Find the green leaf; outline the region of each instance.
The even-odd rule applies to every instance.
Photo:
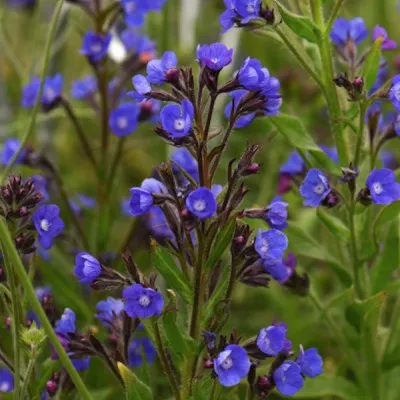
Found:
[[[276,1],[276,4],[283,20],[290,28],[294,33],[303,38],[313,43],[317,43],[321,35],[319,28],[312,22],[310,18],[300,15],[298,15],[288,10],[282,5]]]
[[[364,79],[364,87],[368,93],[369,90],[375,82],[378,74],[379,67],[381,56],[381,45],[384,38],[380,37],[376,39],[369,52],[365,62],[363,70],[362,75]]]
[[[211,378],[211,374],[207,374],[209,375],[206,375],[201,379],[196,380],[193,385],[193,389],[192,391],[194,400],[208,400],[210,397],[211,392],[214,381]]]
[[[357,400],[364,399],[365,396],[361,389],[352,382],[340,376],[331,376],[323,375],[318,377],[315,379],[306,379],[303,388],[293,398],[314,398],[321,399],[327,396],[334,396],[344,400]]]
[[[226,264],[223,268],[219,282],[215,290],[212,294],[210,298],[207,302],[204,309],[203,316],[203,324],[205,325],[215,314],[215,310],[217,306],[226,294],[229,282],[231,268],[230,264]]]
[[[310,154],[307,160],[311,167],[322,168],[337,176],[342,176],[341,171],[338,165],[327,155],[321,149],[314,141],[312,137],[308,134],[300,119],[284,114],[280,114],[280,115],[269,119],[271,122],[292,146],[298,149],[300,152]]]
[[[172,311],[164,314],[162,318],[165,335],[173,354],[177,356],[181,362],[185,355],[194,354],[194,352],[196,345],[193,339],[189,336],[185,334],[185,330],[183,326],[178,326],[177,313]]]
[[[152,241],[152,257],[154,265],[159,274],[165,279],[167,286],[177,291],[178,295],[179,293],[187,303],[192,303],[192,292],[189,284],[186,280],[182,272],[176,264],[173,258],[166,248],[164,248]]]
[[[348,228],[341,220],[325,211],[321,207],[317,209],[317,215],[321,221],[333,235],[335,235],[338,239],[343,241],[348,242],[350,238],[350,231]]]
[[[352,282],[352,277],[347,269],[338,264],[337,257],[331,254],[323,245],[323,244],[312,237],[309,233],[305,232],[304,227],[295,223],[291,223],[285,230],[285,232],[288,236],[290,249],[297,255],[315,259],[327,264],[336,275],[341,282],[347,287],[351,286]]]
[[[400,344],[393,348],[393,350],[385,352],[382,363],[382,368],[386,371],[399,366],[400,364]]]
[[[214,267],[232,241],[236,226],[236,222],[233,217],[222,229],[216,237],[216,239],[210,255],[206,263],[205,268],[208,269]]]
[[[397,217],[400,215],[400,201],[396,201],[382,208],[382,209],[377,216],[374,222],[373,226],[373,230],[375,234],[377,233],[380,228],[382,228],[382,226],[388,222],[392,221]]]
[[[117,365],[122,378],[124,382],[126,393],[126,400],[152,400],[153,398],[152,392],[150,388],[141,381],[138,378],[135,374],[122,363],[118,362]]]
[[[371,275],[372,293],[374,294],[386,288],[386,285],[393,280],[393,272],[398,268],[400,259],[400,249],[399,226],[399,218],[396,218],[391,224],[386,234],[386,238],[383,249],[379,257],[371,271]]]
[[[346,308],[345,313],[346,320],[358,331],[360,332],[362,329],[365,317],[368,312],[376,307],[381,305],[387,296],[385,292],[380,292],[375,295],[363,301],[357,300]]]

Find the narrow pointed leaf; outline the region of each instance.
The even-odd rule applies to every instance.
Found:
[[[348,242],[350,238],[350,231],[346,225],[338,218],[330,214],[326,211],[318,207],[317,214],[322,223],[326,226],[329,231],[340,240],[345,241],[343,242]]]
[[[150,388],[141,381],[139,379],[135,374],[122,363],[118,362],[117,366],[120,373],[124,382],[126,394],[126,400],[152,400],[153,396]]]
[[[378,74],[379,66],[381,58],[381,46],[383,39],[382,37],[379,37],[374,43],[371,48],[366,59],[363,70],[362,75],[364,79],[364,86],[367,91],[370,89],[375,82]]]

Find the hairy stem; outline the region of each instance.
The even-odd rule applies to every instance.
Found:
[[[20,397],[19,398],[23,400],[24,399],[27,392],[29,383],[31,379],[32,373],[33,373],[36,360],[36,357],[32,357],[34,358],[31,358],[28,364],[27,370],[26,371],[24,380],[20,395]]]

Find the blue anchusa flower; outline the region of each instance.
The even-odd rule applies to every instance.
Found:
[[[178,61],[175,53],[171,51],[166,51],[160,59],[156,59],[152,60],[148,63],[146,68],[147,74],[147,79],[150,84],[154,84],[161,85],[168,81],[168,71],[172,69],[176,68]]]
[[[332,41],[336,46],[340,47],[345,46],[351,41],[352,41],[357,45],[368,37],[368,29],[366,28],[365,21],[361,17],[357,17],[350,20],[346,20],[345,18],[339,18],[335,20],[330,33],[330,37]]]
[[[299,154],[297,151],[292,151],[294,152],[291,152],[288,158],[285,163],[281,166],[280,171],[281,174],[286,174],[291,176],[295,175],[300,174],[304,171],[305,167],[305,164],[303,159]]]
[[[246,377],[250,369],[250,361],[246,352],[240,345],[231,344],[226,346],[224,350],[218,354],[217,358],[214,361],[214,370],[218,377],[219,383],[224,386],[227,387],[233,386],[239,383],[242,378]]]
[[[140,113],[140,109],[137,104],[137,103],[131,102],[122,104],[111,112],[109,118],[109,125],[111,130],[116,136],[120,137],[124,137],[132,133],[136,130],[138,123],[138,118]]]
[[[39,235],[39,241],[43,248],[47,250],[52,247],[53,243],[55,237],[61,234],[65,226],[64,223],[60,217],[60,208],[56,205],[43,205],[38,209],[36,210],[32,217],[34,225]]]
[[[226,32],[227,30],[231,28],[236,21],[240,21],[240,24],[245,24],[252,20],[260,17],[261,0],[224,0],[225,5],[227,9],[223,13],[220,17],[220,24],[223,29],[222,33]]]
[[[296,363],[292,361],[285,361],[274,371],[273,376],[274,381],[278,391],[282,394],[286,396],[291,396],[298,392],[302,388],[304,384],[304,380],[301,374],[301,370],[300,366]]]
[[[270,77],[265,85],[261,88],[261,92],[264,98],[263,110],[265,115],[270,116],[274,116],[279,114],[279,111],[282,104],[282,97],[279,92],[280,88],[280,83],[278,79],[274,77]]]
[[[130,204],[131,214],[134,216],[140,216],[144,214],[150,210],[154,203],[154,200],[151,192],[141,188],[135,187],[130,189],[131,198],[130,199]]]
[[[149,338],[145,337],[141,338],[136,338],[129,344],[128,351],[128,365],[133,368],[143,365],[143,352],[145,356],[145,361],[149,364],[153,363],[157,355],[157,352],[153,344]]]
[[[141,188],[151,193],[167,193],[168,191],[164,184],[158,180],[154,178],[147,178],[142,181]]]
[[[366,185],[368,188],[373,202],[377,204],[388,204],[400,199],[400,183],[396,183],[396,177],[394,173],[391,169],[386,168],[380,169],[375,168],[369,175],[366,182]]]
[[[200,187],[189,194],[186,199],[186,206],[190,213],[201,219],[205,219],[210,218],[216,213],[217,207],[217,203],[215,197],[213,193],[210,189],[204,187]]]
[[[264,260],[281,260],[285,251],[286,251],[288,245],[288,241],[287,237],[284,233],[279,230],[273,229],[263,231],[260,229],[257,233],[254,244],[255,249],[259,256]]]
[[[337,149],[336,147],[329,147],[324,145],[320,145],[320,147],[323,151],[329,158],[336,163],[339,163],[339,158],[338,154]]]
[[[272,259],[267,260],[262,264],[266,272],[271,275],[271,277],[277,281],[281,284],[284,284],[293,274],[295,270],[297,261],[293,253],[289,253],[286,257],[281,260],[270,260]]]
[[[394,153],[390,151],[381,151],[379,155],[382,163],[385,168],[392,168],[396,166],[396,157]],[[396,134],[400,135],[399,133]]]
[[[173,240],[175,236],[169,225],[164,212],[161,207],[155,206],[150,209],[150,210],[146,216],[146,224],[151,234],[157,238],[167,238]]]
[[[132,216],[132,214],[130,206],[130,198],[123,198],[125,199],[121,200],[120,207],[121,214],[125,216]]]
[[[83,39],[82,47],[80,52],[89,58],[91,62],[98,62],[105,57],[108,51],[109,46],[111,42],[112,36],[111,34],[104,35],[92,32],[87,32]]]
[[[114,297],[108,297],[106,300],[98,302],[96,306],[97,314],[95,315],[105,327],[111,327],[115,319],[118,318],[122,311],[124,311],[125,306],[122,300],[113,298]]]
[[[314,378],[319,375],[323,373],[323,361],[316,348],[312,348],[305,350],[300,345],[300,351],[298,356],[295,362],[300,366],[302,375],[312,378]]]
[[[246,96],[249,92],[242,89],[238,89],[227,94],[233,99],[226,105],[224,112],[225,117],[229,120],[232,112],[232,107],[234,107],[234,111],[236,111],[238,107],[240,100]],[[256,112],[255,112],[239,116],[236,121],[234,127],[236,129],[240,128],[244,128],[250,125],[256,116]]]
[[[173,151],[175,152],[171,155],[171,159],[173,162],[172,167],[175,174],[178,174],[181,179],[185,182],[187,182],[187,180],[181,173],[177,165],[184,170],[197,182],[199,181],[199,177],[198,166],[197,160],[193,157],[189,150],[183,147],[181,147]]]
[[[97,90],[97,80],[93,75],[89,75],[77,80],[72,83],[71,90],[71,94],[72,98],[79,100],[89,99]]]
[[[261,329],[256,342],[259,349],[264,353],[270,356],[276,356],[285,348],[287,329],[286,325],[282,323],[278,323],[265,328]]]
[[[214,71],[219,71],[223,68],[228,65],[232,62],[233,49],[228,49],[225,44],[216,42],[210,45],[198,45],[197,50],[197,59],[200,64],[205,67]]]
[[[399,112],[400,110],[400,74],[396,74],[392,79],[392,86],[388,94],[389,98],[394,106]]]
[[[311,207],[318,207],[321,203],[328,195],[331,191],[327,179],[323,173],[317,169],[310,169],[307,174],[303,183],[300,187],[300,193],[304,198],[303,205]]]
[[[120,0],[125,14],[125,21],[128,26],[133,27],[138,27],[142,26],[144,22],[144,18],[148,11],[145,2],[141,0]]]
[[[372,32],[372,40],[375,41],[379,38],[381,37],[383,39],[381,47],[382,50],[392,50],[396,48],[397,48],[397,42],[391,39],[389,39],[387,32],[382,26],[376,25],[378,26],[375,26]]]
[[[155,46],[156,46],[155,42],[151,40],[148,36],[138,33],[136,30],[128,28],[121,32],[120,38],[125,47],[128,52],[134,53],[139,55],[139,59],[143,53],[149,57],[153,57],[156,51]]]
[[[287,211],[288,203],[284,202],[281,197],[277,196],[272,200],[270,204],[266,209],[265,218],[271,228],[281,230],[288,226],[287,221],[288,212]]]
[[[180,105],[176,104],[167,104],[161,111],[160,116],[162,128],[173,138],[180,138],[186,136],[191,133],[192,124],[192,120],[194,116],[194,108],[192,104],[188,99],[184,99]]]
[[[135,91],[128,92],[128,96],[129,96],[139,101],[141,101],[146,98],[146,96],[150,94],[152,90],[150,83],[144,75],[138,74],[133,77],[132,82],[135,89]]]
[[[237,78],[241,86],[245,89],[253,91],[257,91],[262,89],[268,83],[270,76],[268,69],[262,66],[261,62],[257,59],[252,58],[248,57],[245,61],[243,65],[240,69],[237,74]]]
[[[21,141],[15,138],[9,138],[11,139],[7,139],[3,146],[3,148],[1,154],[1,162],[3,166],[8,165],[18,150],[21,144]],[[19,155],[16,161],[17,165],[23,163],[26,156],[26,151],[24,148]]]
[[[34,184],[35,191],[39,192],[42,196],[42,201],[46,201],[49,199],[48,188],[48,181],[43,177],[39,175],[33,175],[31,178]]]
[[[134,284],[124,289],[123,294],[123,298],[125,301],[125,310],[128,315],[133,318],[148,318],[155,315],[160,315],[164,306],[164,300],[161,294],[157,291],[153,289],[144,287],[140,284]]]
[[[14,389],[14,379],[13,375],[9,369],[5,368],[1,368],[0,371],[0,392],[4,393],[8,393],[13,391]]]
[[[63,85],[63,78],[61,74],[55,74],[57,75],[45,77],[45,79],[41,101],[41,105],[49,107],[55,104],[55,103],[61,96]],[[30,108],[34,107],[37,98],[39,93],[40,85],[40,79],[34,76],[29,83],[23,87],[22,93],[21,106],[25,108]]]
[[[76,255],[75,260],[75,265],[74,272],[77,277],[81,283],[89,284],[93,283],[93,281],[99,277],[102,271],[102,267],[99,261],[93,256],[86,252],[81,252]]]
[[[74,312],[70,309],[66,308],[60,319],[56,321],[55,328],[55,332],[60,335],[68,337],[69,333],[75,333],[76,331],[76,316]]]
[[[77,371],[80,372],[84,371],[88,369],[90,365],[91,357],[85,357],[83,358],[72,358],[71,361]]]

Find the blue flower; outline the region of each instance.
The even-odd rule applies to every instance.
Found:
[[[158,238],[167,238],[172,240],[175,237],[169,225],[163,210],[157,206],[153,206],[150,210],[146,216],[146,222],[147,226],[151,233],[153,235]]]
[[[288,240],[286,235],[282,232],[278,230],[274,229],[267,230],[263,231],[260,229],[257,233],[255,240],[254,245],[256,251],[262,259],[267,260],[281,260],[286,249],[288,245]]]
[[[160,315],[164,306],[164,300],[161,294],[155,290],[150,288],[146,288],[139,284],[134,284],[124,289],[123,293],[123,297],[125,301],[125,310],[128,315],[133,318],[148,318],[155,315]]]
[[[218,354],[217,358],[214,361],[214,370],[217,375],[220,384],[226,387],[237,385],[243,377],[247,376],[250,369],[250,362],[247,353],[240,345],[231,344],[226,346],[224,350]]]
[[[396,163],[396,158],[395,154],[390,151],[381,151],[379,155],[382,163],[385,168],[389,168],[393,167]]]
[[[33,77],[29,83],[23,87],[22,92],[21,106],[25,108],[30,108],[34,107],[39,92],[40,84],[40,79],[36,77]]]
[[[372,35],[372,40],[375,41],[379,38],[382,37],[383,40],[381,46],[382,50],[392,50],[396,48],[397,46],[397,42],[393,40],[389,39],[387,32],[382,26],[376,25],[373,30]]]
[[[38,287],[35,289],[35,293],[40,302],[41,301],[42,301],[44,297],[53,295],[52,294],[52,291],[50,287],[46,286],[44,287]]]
[[[168,193],[167,189],[163,183],[158,180],[154,178],[147,178],[142,181],[141,186],[142,189],[146,190],[151,193]]]
[[[232,111],[233,106],[236,113],[240,100],[250,92],[241,89],[230,92],[229,95],[233,99],[225,106],[224,114],[227,119],[231,119],[230,118]],[[255,112],[239,116],[236,121],[234,127],[236,129],[240,128],[244,128],[251,124],[256,116],[256,112]]]
[[[221,194],[223,190],[223,186],[219,184],[213,184],[211,188],[211,192],[212,192],[215,198],[216,198]]]
[[[320,145],[320,147],[326,155],[334,161],[335,163],[339,163],[339,159],[338,152],[336,147],[329,147],[324,145]]]
[[[39,175],[33,175],[31,178],[33,182],[35,191],[38,192],[42,195],[42,201],[46,201],[49,199],[48,188],[48,181],[43,177]]]
[[[98,302],[96,306],[97,314],[94,316],[100,320],[103,325],[107,327],[111,327],[114,319],[118,318],[122,311],[124,310],[125,306],[122,300],[113,298],[114,297],[108,297],[106,300]]]
[[[257,345],[260,350],[264,353],[270,356],[277,356],[284,348],[286,337],[287,329],[285,324],[278,324],[263,328],[262,328],[257,338]]]
[[[388,94],[389,98],[397,110],[400,111],[400,74],[396,74],[392,79],[392,86]]]
[[[137,367],[143,365],[143,352],[145,356],[145,361],[149,364],[153,363],[157,355],[157,352],[153,344],[149,338],[145,337],[143,338],[137,338],[132,341],[129,345],[128,350],[128,365],[131,367]]]
[[[220,71],[224,67],[228,65],[232,62],[233,49],[228,49],[225,44],[216,42],[210,45],[198,45],[197,50],[197,58],[200,64],[212,70],[216,71]]]
[[[132,213],[130,207],[130,198],[123,198],[125,199],[121,200],[120,206],[121,214],[125,216],[132,216]]]
[[[84,371],[88,369],[90,365],[91,357],[85,357],[83,358],[71,358],[71,361],[77,371],[80,372]]]
[[[91,284],[96,279],[99,277],[102,271],[102,267],[99,261],[93,256],[86,252],[81,252],[76,255],[74,272],[77,277],[81,283]]]
[[[147,77],[148,82],[152,84],[162,85],[164,83],[168,81],[167,75],[169,70],[173,68],[176,68],[177,64],[177,58],[175,53],[171,51],[166,51],[163,55],[161,59],[152,60],[148,63],[146,68],[148,76]]]
[[[304,351],[301,346],[299,354],[296,361],[299,365],[301,369],[301,373],[305,376],[313,378],[323,373],[323,361],[316,348],[311,348]]]
[[[92,32],[87,32],[83,39],[82,47],[80,53],[85,55],[89,58],[91,62],[97,62],[106,56],[112,38],[111,34],[102,35]]]
[[[138,118],[140,113],[140,109],[136,103],[130,102],[122,104],[111,112],[109,118],[109,125],[111,130],[116,136],[120,137],[124,137],[132,133],[136,130],[138,123]]]
[[[182,147],[175,150],[171,156],[171,160],[173,161],[172,167],[174,172],[180,176],[181,175],[184,182],[188,181],[181,173],[179,169],[175,164],[177,164],[180,168],[184,170],[197,182],[199,181],[198,164],[196,159],[191,154],[188,149]]]
[[[280,284],[284,284],[293,274],[295,270],[296,266],[296,258],[291,252],[282,260],[276,260],[268,259],[264,261],[263,266],[266,272],[270,274],[272,278],[279,282]]]
[[[282,97],[279,92],[280,88],[280,83],[278,79],[274,77],[270,77],[263,87],[261,88],[261,92],[264,98],[264,102],[263,106],[264,114],[268,116],[274,116],[279,114],[279,111],[282,104]]]
[[[128,26],[133,27],[140,27],[144,22],[144,18],[148,10],[145,4],[142,0],[121,0],[122,5],[125,13],[125,21]]]
[[[9,369],[5,368],[1,368],[0,371],[0,392],[5,393],[12,392],[14,389],[14,379],[13,375]]]
[[[152,90],[151,86],[148,81],[146,77],[140,74],[133,76],[132,82],[136,91],[137,92],[129,92],[128,95],[139,100],[143,99],[146,95],[150,94]]]
[[[83,100],[91,97],[97,90],[97,81],[95,77],[91,75],[89,75],[81,79],[76,80],[72,83],[71,92],[71,96],[75,99],[79,100]]]
[[[130,206],[131,212],[133,216],[139,216],[145,214],[153,206],[154,200],[152,194],[148,191],[141,188],[134,187],[130,189],[131,197],[130,202]]]
[[[276,229],[282,230],[288,226],[287,221],[288,212],[287,211],[288,203],[284,202],[281,197],[277,196],[272,201],[270,205],[266,208],[265,218],[271,228]]]
[[[386,168],[380,169],[375,168],[369,175],[367,179],[366,184],[370,192],[373,202],[377,204],[388,204],[394,202],[400,198],[400,184],[396,182],[396,178],[394,172],[390,169]]]
[[[260,17],[261,0],[233,0],[234,10],[240,15],[241,19],[241,24],[245,24],[251,20]]]
[[[55,327],[55,331],[56,333],[67,337],[71,333],[75,333],[76,331],[76,316],[74,312],[70,309],[66,308],[60,319],[56,322]]]
[[[77,194],[77,200],[79,204],[85,208],[89,209],[93,209],[96,205],[96,199],[92,197],[91,197],[81,193]]]
[[[300,187],[300,193],[304,198],[303,205],[311,207],[318,207],[321,203],[328,195],[331,191],[327,179],[323,173],[317,169],[310,169],[307,174],[303,183]]]
[[[217,203],[214,195],[210,189],[204,187],[200,187],[190,193],[186,199],[186,206],[191,213],[197,217],[201,219],[211,218],[216,212],[217,208]]]
[[[42,246],[46,250],[52,247],[54,238],[59,235],[60,235],[64,228],[64,223],[60,217],[60,208],[56,205],[43,205],[38,209],[36,210],[32,217],[34,225],[39,235],[39,241]]]
[[[60,98],[62,92],[63,84],[63,76],[59,73],[51,77],[46,77],[43,89],[43,92],[41,101],[43,105],[48,106],[52,105],[56,101]]]
[[[8,165],[15,154],[18,150],[21,144],[20,140],[13,138],[11,138],[6,140],[3,147],[1,154],[1,161],[2,165]],[[26,156],[26,149],[22,150],[16,161],[16,164],[19,164],[23,162]]]
[[[125,47],[128,52],[133,52],[137,54],[141,55],[141,53],[146,53],[153,56],[155,52],[155,42],[151,40],[148,36],[140,34],[134,29],[126,29],[121,33],[120,38]]]
[[[365,39],[368,35],[368,29],[366,28],[364,20],[360,17],[359,17],[348,20],[344,18],[339,18],[335,20],[331,30],[330,35],[332,42],[337,46],[344,46],[351,41],[355,42],[355,44],[358,44]]]
[[[245,89],[253,91],[257,91],[262,89],[268,83],[270,76],[268,69],[263,67],[261,63],[258,59],[247,58],[237,74],[237,78],[241,86]]]
[[[240,19],[238,15],[235,11],[233,5],[233,0],[224,0],[225,5],[227,8],[220,16],[219,20],[222,28],[222,32],[220,33],[224,33],[232,27],[236,20],[236,19]]]
[[[274,381],[278,391],[282,394],[286,396],[291,396],[298,392],[302,388],[304,384],[304,380],[301,374],[301,370],[299,365],[292,361],[285,361],[274,371],[273,376]]]
[[[192,104],[188,99],[184,99],[180,105],[176,104],[169,104],[164,107],[161,111],[160,116],[161,120],[161,124],[164,130],[173,138],[180,138],[185,136],[189,134],[191,130],[192,126],[192,120],[194,116],[194,109]]]
[[[291,152],[286,162],[282,165],[280,169],[280,173],[286,174],[291,176],[295,175],[300,174],[304,171],[305,165],[303,158],[296,151],[292,151],[294,152]]]

